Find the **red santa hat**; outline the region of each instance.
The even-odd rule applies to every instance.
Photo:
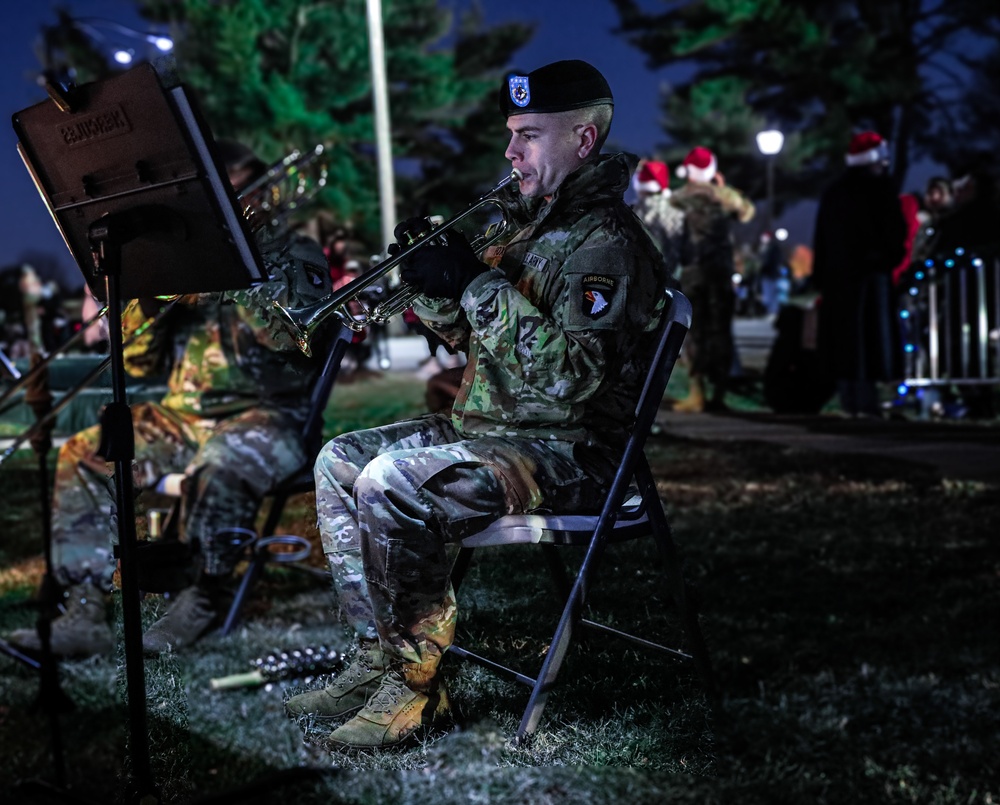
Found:
[[[637,192],[642,192],[654,194],[658,194],[664,191],[668,191],[669,185],[669,172],[666,163],[659,161],[645,160],[640,165],[633,178],[633,189]]]
[[[889,162],[889,151],[888,144],[876,131],[865,131],[854,135],[851,139],[845,159],[847,166],[861,166],[875,164],[881,162]]]
[[[690,151],[676,171],[678,176],[696,182],[708,183],[713,178],[717,170],[717,163],[715,155],[708,149],[698,145]]]

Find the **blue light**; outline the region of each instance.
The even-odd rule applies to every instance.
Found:
[[[964,248],[960,247],[959,247],[955,249],[955,253],[957,256],[961,256],[965,254],[965,252]]]
[[[925,262],[925,267],[930,268],[932,268],[935,264],[933,259],[928,258]]]
[[[955,261],[951,259],[949,259],[945,261],[945,266],[948,268],[954,267],[955,263]]]
[[[904,319],[908,319],[911,313],[907,310],[903,310],[901,311],[900,312],[900,318]]]
[[[909,290],[909,294],[912,296],[916,296],[919,292],[917,288],[912,286]]]
[[[911,353],[915,351],[915,345],[909,343],[904,345],[904,351],[908,353]]]
[[[905,383],[901,383],[897,388],[897,392],[900,396],[904,396],[909,392],[909,387]]]
[[[919,271],[915,273],[915,277],[917,281],[922,280],[926,277],[925,276],[924,272],[920,271]]]

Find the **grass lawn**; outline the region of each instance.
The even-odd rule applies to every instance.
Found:
[[[571,653],[532,745],[518,748],[509,742],[527,700],[527,689],[455,660],[445,667],[458,726],[400,752],[332,753],[321,744],[331,725],[285,717],[284,699],[323,680],[291,679],[260,687],[213,692],[209,679],[249,669],[249,661],[276,649],[346,642],[324,582],[274,565],[258,585],[240,627],[229,637],[210,636],[188,651],[145,662],[152,771],[164,802],[214,801],[260,803],[933,803],[1000,803],[1000,639],[1000,548],[1000,498],[995,487],[941,478],[915,465],[747,442],[707,443],[654,434],[647,449],[697,596],[723,702],[711,713],[695,673],[609,640],[588,639],[585,652]],[[527,546],[479,556],[460,594],[460,640],[467,645],[538,662],[557,611],[543,560]],[[59,718],[69,782],[77,795],[102,804],[120,801],[126,747],[121,642],[117,657],[62,663],[61,686],[75,707]],[[34,457],[26,451],[0,467],[0,632],[34,622],[26,603],[42,571]],[[14,787],[33,777],[53,781],[48,722],[36,705],[37,673],[0,655],[0,777],[14,794],[4,801],[48,802],[39,792]],[[625,545],[608,552],[593,599],[595,608],[658,633],[670,628],[663,590],[645,545]],[[338,385],[327,416],[329,434],[420,411],[424,386],[408,377],[388,375]],[[280,529],[316,542],[313,561],[322,566],[310,495],[290,504]],[[142,602],[145,624],[162,612],[163,599],[152,595]]]

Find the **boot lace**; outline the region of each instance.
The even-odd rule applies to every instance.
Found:
[[[372,712],[391,713],[398,709],[407,695],[410,691],[401,675],[393,671],[384,676],[379,686],[368,701],[366,708]]]

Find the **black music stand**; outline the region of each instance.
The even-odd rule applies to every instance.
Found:
[[[150,767],[138,578],[133,480],[134,432],[126,392],[120,312],[125,299],[239,289],[267,279],[262,261],[205,123],[184,86],[165,86],[152,66],[142,65],[111,79],[79,86],[49,86],[50,100],[12,115],[18,149],[42,197],[92,292],[108,304],[113,397],[102,418],[102,451],[115,465],[130,760],[134,802],[159,802]]]

